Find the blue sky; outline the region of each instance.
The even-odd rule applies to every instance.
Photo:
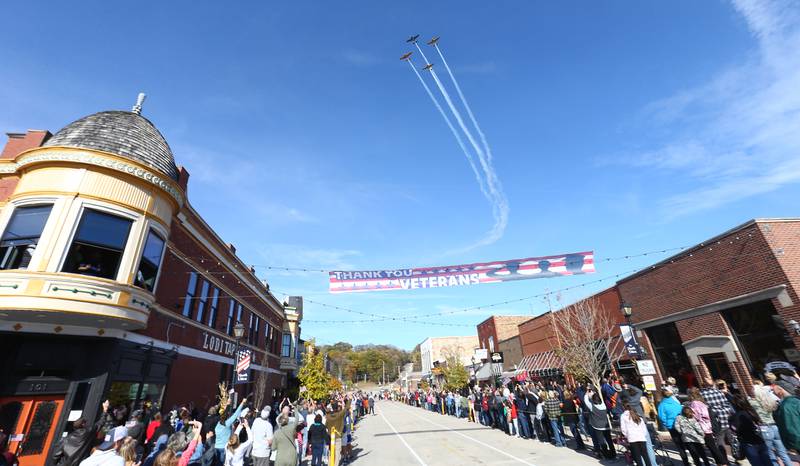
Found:
[[[789,1],[738,1],[614,2],[414,2],[253,2],[232,7],[219,2],[140,2],[123,6],[103,2],[7,4],[0,40],[0,130],[57,129],[84,115],[102,110],[131,108],[139,91],[149,94],[143,113],[159,127],[190,174],[189,200],[249,264],[332,269],[362,269],[453,264],[592,250],[602,259],[696,243],[755,217],[796,216],[800,185],[800,10]],[[658,255],[599,263],[597,275],[456,288],[328,296],[326,274],[257,269],[277,293],[302,294],[315,301],[388,315],[427,314],[504,301],[572,286],[636,269],[666,256]],[[410,49],[403,39],[418,32],[423,39],[440,34],[442,49],[492,146],[495,172],[509,205],[508,223],[496,241],[474,248],[493,227],[492,207],[482,195],[467,161],[411,70],[397,58]],[[475,328],[396,322],[327,324],[310,320],[351,320],[363,317],[307,303],[303,333],[322,342],[391,343],[408,349],[428,336],[472,333]],[[447,324],[477,324],[491,313],[536,315],[548,309],[547,300],[537,299],[426,320]],[[610,280],[561,293],[566,303],[614,283]]]

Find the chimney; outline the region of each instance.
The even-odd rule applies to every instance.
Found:
[[[231,252],[235,255],[236,253],[236,248],[233,243],[228,243],[227,246]]]
[[[52,135],[49,131],[43,130],[28,130],[27,133],[6,133],[8,137],[8,141],[0,154],[0,159],[13,159],[19,154],[27,150],[42,146]]]
[[[181,165],[178,169],[178,184],[186,194],[188,190],[188,182],[190,175],[186,168]]]

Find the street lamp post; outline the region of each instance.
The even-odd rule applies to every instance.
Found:
[[[235,341],[235,348],[233,360],[232,374],[231,379],[230,389],[233,389],[236,381],[236,374],[237,376],[236,368],[238,356],[239,342],[242,337],[243,337],[245,328],[241,322],[237,321],[233,328],[233,330]]]

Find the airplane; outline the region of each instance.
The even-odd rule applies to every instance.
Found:
[[[433,64],[429,64],[425,66],[421,69],[424,70],[431,70],[431,69],[433,66]]]
[[[409,43],[415,43],[419,37],[419,34],[418,34],[410,37],[406,42]]]
[[[427,45],[431,45],[432,46],[437,44],[440,38],[440,36],[436,36],[428,42],[427,41]]]
[[[400,61],[401,60],[405,61],[410,59],[410,57],[413,53],[413,51],[411,52],[409,52],[400,57]]]

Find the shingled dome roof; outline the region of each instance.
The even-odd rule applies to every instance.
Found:
[[[159,131],[149,120],[136,113],[124,111],[106,111],[93,114],[75,121],[63,128],[47,141],[43,146],[64,146],[100,150],[127,158],[153,168],[175,180],[178,180],[178,171],[171,149]]]

